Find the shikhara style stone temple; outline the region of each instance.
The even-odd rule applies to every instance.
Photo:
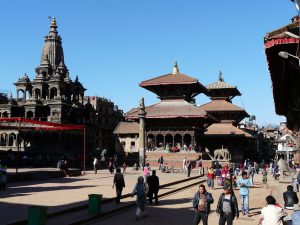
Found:
[[[42,52],[40,64],[35,70],[36,75],[32,82],[26,74],[18,80],[15,84],[17,92],[17,96],[16,100],[10,99],[9,104],[4,105],[0,105],[1,117],[24,117],[44,121],[63,123],[83,123],[90,120],[90,110],[85,108],[84,103],[84,93],[86,89],[83,86],[79,81],[78,75],[74,81],[71,80],[68,69],[64,61],[64,55],[61,38],[58,34],[56,21],[53,17],[48,35],[45,36],[45,41]]]
[[[115,141],[113,131],[118,123],[123,119],[123,112],[112,102],[105,98],[101,98],[96,96],[83,96],[86,90],[80,82],[77,75],[74,81],[70,77],[69,71],[65,63],[61,37],[58,35],[56,19],[53,18],[50,25],[50,29],[48,35],[46,35],[41,57],[40,64],[35,70],[36,74],[33,80],[26,74],[15,83],[17,94],[15,100],[11,95],[2,99],[0,103],[0,119],[5,122],[0,125],[0,152],[10,151],[17,151],[17,140],[20,140],[20,150],[45,155],[49,158],[53,154],[57,154],[81,155],[82,158],[84,138],[86,139],[87,154],[91,154],[96,148],[103,149],[113,149]],[[66,131],[68,125],[70,125],[70,129],[76,125],[86,125],[86,135],[82,130],[72,130]],[[21,133],[11,121],[14,118],[23,118],[20,128]],[[55,131],[52,126],[63,128],[59,131]],[[33,131],[38,127],[42,128],[38,131]],[[4,118],[8,118],[6,122]]]
[[[145,161],[151,163],[157,162],[158,157],[162,155],[172,161],[181,161],[185,157],[194,161],[200,158],[205,159],[213,159],[214,151],[226,148],[221,152],[220,159],[229,159],[223,152],[227,150],[229,154],[238,152],[238,157],[231,159],[236,160],[241,159],[243,153],[243,149],[234,149],[229,142],[236,140],[238,145],[243,145],[247,139],[251,138],[251,135],[237,128],[237,124],[248,115],[245,110],[231,103],[231,99],[240,94],[237,88],[226,83],[220,74],[219,81],[206,87],[201,84],[198,80],[180,72],[176,62],[172,73],[157,77],[141,82],[140,86],[156,94],[160,100],[159,103],[145,107],[142,99],[139,107],[132,109],[126,113],[125,122],[120,122],[115,131],[118,136],[116,144],[116,148],[120,153],[124,151],[127,155],[138,152],[141,157],[146,149]],[[211,97],[212,102],[201,106],[195,105],[195,97],[201,93]],[[174,154],[174,152],[185,153],[183,154]],[[223,141],[229,137],[229,140]]]

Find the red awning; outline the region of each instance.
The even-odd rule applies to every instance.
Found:
[[[272,39],[264,43],[265,48],[269,48],[275,46],[273,45],[288,44],[299,43],[299,39],[295,38],[279,38],[277,39]]]
[[[85,125],[62,124],[48,122],[35,120],[24,118],[16,117],[18,118],[0,118],[0,127],[3,128],[13,128],[18,129],[19,125],[15,123],[20,123],[22,130],[71,130],[81,130],[85,128]],[[39,125],[41,126],[36,126]]]

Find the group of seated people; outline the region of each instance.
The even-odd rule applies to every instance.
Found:
[[[167,143],[165,147],[166,148],[164,148],[163,143],[159,143],[157,147],[155,147],[154,143],[150,142],[147,145],[147,149],[148,151],[152,151],[159,150],[159,149],[164,150],[164,149],[168,151],[169,152],[178,153],[176,152],[185,151],[191,151],[195,149],[192,146],[192,144],[186,145],[188,144],[183,144],[185,145],[181,146],[181,143],[177,143],[173,146],[171,143]]]

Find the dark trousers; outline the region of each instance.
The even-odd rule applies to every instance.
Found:
[[[116,197],[117,195],[116,199],[116,203],[120,203],[120,201],[122,193],[123,187],[119,188],[121,187],[116,187]]]
[[[224,215],[220,216],[219,221],[219,225],[225,225],[226,221],[227,223],[227,225],[232,225],[233,223],[233,218],[231,213],[227,214],[228,213],[224,213],[222,214]]]
[[[190,177],[191,169],[188,169],[187,173],[187,177]]]
[[[203,225],[208,225],[208,215],[204,212],[197,211],[195,212],[194,225],[198,225],[202,219],[203,222]]]
[[[149,190],[148,197],[149,195],[149,203],[152,204],[153,196],[154,195],[155,202],[157,205],[158,201],[158,191]]]

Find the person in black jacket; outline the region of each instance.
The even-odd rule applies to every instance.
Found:
[[[288,185],[287,187],[287,191],[283,193],[284,203],[284,207],[287,209],[293,209],[294,204],[298,204],[299,200],[297,196],[297,193],[293,191],[293,187],[292,185]]]
[[[159,183],[159,179],[157,175],[156,177],[156,172],[154,169],[152,172],[152,175],[147,178],[147,180],[149,188],[148,197],[149,195],[149,202],[151,206],[152,204],[153,195],[154,193],[155,204],[159,204],[158,199]]]
[[[113,184],[112,188],[116,187],[116,203],[119,204],[120,202],[121,197],[123,189],[124,187],[125,189],[125,183],[123,174],[121,173],[121,169],[119,168],[116,169],[116,174],[114,176]]]
[[[238,219],[239,217],[239,213],[237,199],[232,190],[230,190],[230,186],[226,186],[222,189],[224,189],[224,193],[221,194],[217,205],[217,209],[216,211],[219,215],[220,216],[219,221],[219,225],[225,225],[226,221],[227,223],[227,225],[232,225],[235,218]]]
[[[211,194],[207,192],[205,186],[202,184],[199,185],[199,190],[195,195],[193,201],[193,207],[195,211],[194,225],[198,225],[202,219],[203,222],[203,225],[208,225],[208,215],[210,212],[210,206],[214,201],[214,200]]]

